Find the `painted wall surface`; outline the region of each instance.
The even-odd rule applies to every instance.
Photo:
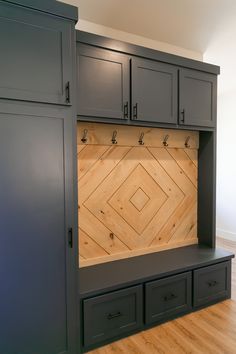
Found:
[[[236,128],[236,49],[235,41],[236,31],[236,23],[233,15],[224,25],[219,32],[216,33],[213,41],[209,44],[208,48],[204,54],[204,60],[221,66],[221,74],[218,79],[218,112],[217,159],[217,235],[232,239],[236,239],[236,140],[235,136]]]
[[[118,30],[98,24],[93,23],[82,19],[80,19],[76,26],[77,29],[88,32],[93,33],[104,36],[114,39],[119,40],[138,45],[169,53],[186,57],[188,58],[202,61],[203,58],[201,53],[190,50],[170,44],[154,40],[144,37],[130,33]]]

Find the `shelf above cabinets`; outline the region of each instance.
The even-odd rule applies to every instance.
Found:
[[[166,62],[160,61],[142,57],[144,48],[140,47],[140,57],[137,56],[137,46],[135,55],[131,55],[127,44],[127,52],[122,52],[117,49],[106,49],[106,42],[104,38],[104,45],[100,47],[91,44],[91,39],[89,44],[79,42],[77,34],[77,68],[78,72],[77,83],[77,114],[81,120],[137,125],[176,127],[183,128],[194,128],[198,130],[215,127],[216,119],[217,74],[214,65],[211,74],[205,71],[199,71],[199,67],[204,68],[204,64],[209,71],[211,65],[190,60],[189,69],[185,57],[185,67],[178,66],[181,61],[176,56]],[[191,69],[195,65],[197,70]],[[96,37],[103,38],[94,35],[94,41]]]

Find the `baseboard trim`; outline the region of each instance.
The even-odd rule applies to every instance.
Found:
[[[217,227],[216,232],[217,237],[223,238],[228,240],[235,241],[236,241],[236,233],[234,233],[224,230],[218,228]]]

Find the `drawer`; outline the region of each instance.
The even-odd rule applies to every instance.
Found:
[[[142,286],[140,285],[117,291],[104,295],[84,300],[83,304],[84,316],[84,346],[89,346],[130,331],[136,329],[142,325]]]
[[[230,297],[230,293],[231,293],[230,289],[231,267],[231,261],[221,263],[211,266],[202,268],[194,271],[193,274],[194,284],[194,288],[193,295],[194,293],[193,302],[194,306],[196,307],[216,301],[222,299]]]
[[[164,279],[151,282],[147,283],[145,287],[145,320],[147,324],[160,321],[173,317],[178,314],[186,312],[191,309],[192,303],[192,287],[191,272],[187,272],[179,275],[169,277]]]

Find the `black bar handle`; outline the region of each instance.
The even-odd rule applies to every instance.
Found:
[[[181,115],[181,120],[180,118],[181,123],[184,123],[185,121],[185,109],[183,109],[180,111]]]
[[[129,105],[128,104],[128,100],[124,105],[124,118],[127,119],[128,119],[128,109]]]
[[[118,312],[112,314],[110,313],[108,314],[107,319],[109,320],[122,316],[122,314],[119,310]]]
[[[138,103],[136,103],[133,107],[133,119],[137,119],[138,117]]]
[[[207,283],[209,287],[213,287],[217,285],[218,283],[218,282],[214,280],[215,281],[211,281]]]
[[[67,102],[69,105],[70,101],[70,82],[68,81],[65,88],[66,104]]]
[[[164,297],[164,301],[169,301],[174,299],[177,298],[177,295],[176,295],[172,293],[170,294],[169,294],[165,296]]]
[[[70,248],[73,248],[73,229],[71,226],[68,230],[68,243]]]

